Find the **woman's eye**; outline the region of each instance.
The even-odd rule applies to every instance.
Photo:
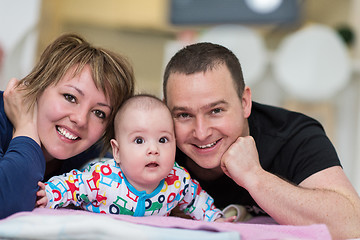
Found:
[[[102,111],[98,110],[94,110],[93,112],[98,118],[105,119],[106,118],[106,114]]]
[[[144,143],[144,139],[137,137],[139,138],[136,138],[134,142],[137,144],[141,144]]]
[[[70,94],[63,94],[64,98],[68,101],[74,103],[76,103],[76,97]]]
[[[160,144],[161,143],[165,143],[169,141],[168,139],[169,138],[163,137],[159,139]]]

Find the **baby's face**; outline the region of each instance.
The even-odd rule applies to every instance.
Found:
[[[133,108],[125,111],[118,125],[117,138],[119,149],[117,161],[122,169],[127,179],[137,190],[151,192],[158,186],[159,182],[169,174],[174,164],[176,148],[176,144],[173,121],[170,113],[166,107],[158,107],[150,110],[138,109]]]

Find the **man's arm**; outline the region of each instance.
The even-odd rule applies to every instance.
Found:
[[[222,170],[239,185],[248,190],[251,195],[261,208],[280,224],[299,225],[318,224],[322,223],[327,225],[334,239],[338,239],[353,238],[360,237],[360,198],[340,167],[331,167],[314,174],[306,179],[297,186],[290,183],[262,169],[259,163],[258,155],[253,137],[240,137],[229,149],[224,155],[222,159]]]

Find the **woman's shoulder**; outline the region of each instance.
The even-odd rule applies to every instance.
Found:
[[[11,141],[12,137],[13,128],[11,123],[7,117],[4,109],[3,92],[4,91],[0,91],[0,142],[1,146],[0,146],[2,149],[6,149],[7,148],[10,141]]]
[[[0,118],[2,122],[4,119],[7,119],[4,108],[4,102],[3,95],[3,91],[0,91]]]

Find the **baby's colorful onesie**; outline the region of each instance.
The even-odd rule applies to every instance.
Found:
[[[48,200],[47,208],[52,208],[65,207],[71,203],[89,211],[101,213],[120,214],[139,216],[144,216],[157,215],[168,216],[173,208],[179,205],[180,209],[193,218],[198,220],[213,221],[222,216],[222,212],[214,206],[214,199],[204,191],[196,180],[190,178],[189,172],[175,162],[173,169],[167,177],[161,181],[159,185],[152,193],[148,194],[144,191],[137,191],[127,180],[120,168],[113,158],[94,163],[89,164],[83,171],[75,170],[60,176],[55,176],[45,183]]]

